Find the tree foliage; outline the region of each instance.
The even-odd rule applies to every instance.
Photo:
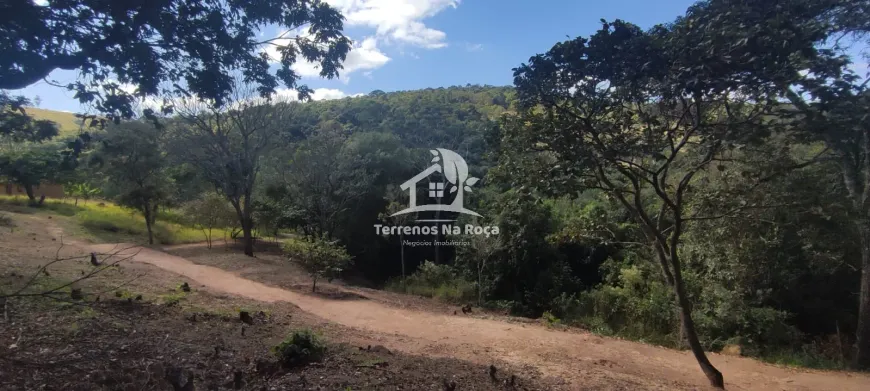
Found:
[[[312,292],[316,291],[317,280],[325,278],[331,280],[336,277],[352,263],[352,257],[348,254],[344,248],[334,242],[327,241],[322,239],[310,238],[308,239],[292,239],[285,242],[283,246],[283,251],[290,259],[298,264],[308,272],[311,276],[313,281],[312,286]]]
[[[216,193],[206,193],[201,195],[196,199],[185,204],[183,208],[185,216],[189,218],[191,223],[196,227],[203,231],[207,244],[208,248],[211,248],[213,243],[213,230],[216,228],[225,228],[233,225],[237,218],[234,211],[225,198]]]
[[[154,243],[153,227],[160,207],[167,204],[174,185],[166,175],[166,157],[160,144],[161,136],[160,131],[148,123],[131,122],[109,127],[105,136],[101,141],[98,153],[92,161],[109,180],[107,184],[110,193],[123,205],[131,207],[141,212],[144,216],[150,245]]]
[[[21,96],[10,96],[4,91],[0,91],[0,135],[3,139],[15,142],[28,141],[38,142],[50,139],[58,135],[57,125],[50,121],[44,120],[36,120],[27,114],[25,107],[31,104],[29,100]]]
[[[173,154],[180,160],[196,168],[199,174],[230,202],[235,210],[244,235],[245,254],[253,257],[253,210],[255,185],[261,169],[262,159],[269,150],[275,148],[283,127],[291,120],[295,103],[258,99],[252,86],[240,81],[235,90],[235,105],[224,109],[200,100],[186,99],[179,102],[178,118],[173,124],[170,133],[173,140]]]
[[[13,0],[0,4],[0,13],[13,16],[0,23],[0,35],[6,37],[0,47],[4,55],[0,62],[0,89],[20,89],[46,78],[53,70],[78,70],[83,77],[64,87],[76,92],[76,98],[117,119],[133,117],[134,98],[170,94],[186,94],[212,100],[219,106],[227,102],[232,92],[234,75],[240,74],[264,96],[271,94],[281,84],[288,88],[298,88],[301,96],[307,96],[310,90],[297,84],[300,77],[290,66],[302,60],[318,63],[323,77],[336,77],[351,46],[350,40],[342,35],[343,17],[337,10],[318,0],[289,1],[285,0],[217,1],[160,0],[154,1],[110,2],[91,0],[48,1],[45,6],[29,0]],[[270,25],[277,25],[284,33],[280,39],[259,40],[258,31]],[[269,58],[261,51],[274,45],[280,54],[280,67],[276,72],[270,71]],[[310,33],[292,36],[292,32],[307,26]],[[126,92],[121,83],[135,85],[135,93]]]

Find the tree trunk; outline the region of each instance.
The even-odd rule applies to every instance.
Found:
[[[250,208],[249,201],[245,200],[235,200],[231,199],[231,202],[237,213],[243,234],[244,252],[245,255],[252,257],[254,256],[253,252],[252,221],[250,217]],[[243,201],[244,204],[240,203]]]
[[[316,285],[317,279],[315,276],[313,279],[312,289],[312,293],[316,292]]]
[[[406,276],[405,262],[404,245],[404,240],[403,233],[400,232],[400,245],[401,265],[402,279],[404,280]]]
[[[482,306],[482,266],[478,268],[478,306]]]
[[[441,259],[440,246],[436,244],[434,247],[434,256],[435,264],[441,265]],[[435,211],[435,220],[437,221],[441,219],[441,212],[440,208]],[[436,241],[441,241],[441,229],[436,229]],[[436,198],[438,206],[442,204],[441,203],[442,197],[438,197]]]
[[[153,220],[152,213],[150,206],[146,203],[143,208],[143,212],[145,220],[149,243],[153,245],[153,235],[152,224]]]
[[[853,364],[855,368],[862,369],[870,368],[870,221],[860,221],[859,224],[862,264],[861,262],[861,280],[859,298],[859,306],[858,321],[856,331],[856,352]]]
[[[856,349],[852,364],[856,369],[863,369],[870,368],[870,211],[868,207],[867,181],[870,176],[870,166],[866,163],[870,157],[870,134],[864,133],[860,144],[862,153],[859,160],[866,164],[855,164],[848,151],[837,150],[840,158],[840,166],[843,176],[843,181],[849,196],[854,206],[854,213],[858,217],[856,221],[860,239],[861,251],[861,269],[858,320],[856,330]],[[827,144],[832,145],[836,148],[842,146],[829,140]]]
[[[670,260],[673,268],[674,288],[680,310],[681,332],[685,334],[685,339],[698,363],[712,385],[719,388],[724,388],[724,379],[722,373],[714,367],[707,357],[699,340],[691,314],[691,307],[690,302],[687,296],[681,274],[681,269],[678,258],[675,258]]]
[[[250,218],[246,216],[242,222],[243,228],[244,254],[252,257],[254,256],[253,250],[253,246],[252,225]]]
[[[37,205],[32,185],[28,184],[24,184],[23,186],[28,197],[30,206],[34,206]]]

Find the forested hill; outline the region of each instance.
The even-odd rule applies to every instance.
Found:
[[[454,87],[384,93],[378,89],[365,96],[336,100],[320,101],[303,104],[290,125],[293,130],[308,134],[331,121],[338,122],[348,133],[371,132],[391,133],[398,136],[406,147],[417,148],[428,148],[443,147],[468,155],[466,159],[476,160],[483,150],[481,135],[484,128],[503,113],[511,109],[515,95],[512,87],[503,87],[468,85],[464,87]]]
[[[353,131],[394,131],[399,134],[413,133],[415,129],[428,126],[454,128],[463,123],[485,119],[494,119],[511,108],[514,97],[513,87],[504,87],[469,85],[464,87],[456,86],[444,88],[416,90],[385,93],[377,89],[365,96],[335,100],[319,101],[304,105],[302,118],[305,124],[313,125],[320,121],[333,119],[349,127]]]
[[[286,125],[288,130],[308,135],[332,120],[341,125],[348,133],[367,132],[381,132],[394,134],[402,140],[405,146],[425,148],[441,147],[471,152],[472,161],[481,151],[480,132],[490,121],[494,121],[503,113],[512,109],[515,94],[511,86],[468,85],[393,92],[373,91],[367,95],[333,100],[311,101],[300,105],[291,122]],[[82,124],[73,113],[28,107],[28,114],[35,118],[53,121],[59,126],[60,136],[79,133]]]

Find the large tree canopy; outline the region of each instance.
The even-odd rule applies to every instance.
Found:
[[[191,94],[222,105],[230,94],[234,77],[242,75],[247,83],[256,84],[261,95],[269,95],[282,82],[286,87],[298,89],[304,98],[309,90],[296,84],[300,77],[291,67],[295,61],[304,60],[319,63],[323,77],[336,77],[352,42],[342,34],[343,18],[339,11],[318,0],[142,0],[120,1],[88,0],[51,0],[45,5],[37,5],[31,0],[13,0],[0,3],[0,53],[0,89],[20,89],[41,80],[57,69],[81,71],[81,79],[65,87],[77,92],[76,97],[82,102],[92,103],[100,111],[115,117],[132,117],[133,96],[121,90],[119,83],[129,83],[137,88],[135,95],[144,97],[168,93]],[[307,26],[309,33],[286,40],[257,40],[258,32],[270,25],[289,31]],[[280,69],[273,73],[262,48],[278,42],[289,42],[280,46]]]

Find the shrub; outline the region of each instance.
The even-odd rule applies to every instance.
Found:
[[[390,281],[385,288],[388,290],[427,297],[431,297],[450,302],[461,302],[474,299],[476,294],[475,284],[457,276],[451,267],[446,265],[438,265],[426,260],[414,274],[404,279],[398,279]]]
[[[669,287],[647,276],[635,266],[620,269],[617,277],[615,286],[604,284],[591,291],[582,292],[576,299],[565,297],[555,301],[556,306],[554,310],[571,323],[581,324],[591,329],[597,329],[625,337],[666,345],[673,345],[677,340],[678,322]]]
[[[337,276],[347,267],[352,263],[352,258],[343,247],[333,242],[317,239],[304,240],[294,239],[290,239],[285,242],[283,246],[284,253],[292,260],[296,262],[306,270],[313,279],[312,292],[316,291],[316,284],[318,279],[322,278],[326,278],[330,281]]]
[[[546,325],[553,326],[559,325],[562,323],[561,320],[550,312],[549,311],[545,311],[542,316],[542,319],[548,324]]]
[[[287,368],[303,365],[310,362],[317,361],[321,359],[326,350],[326,343],[319,335],[309,329],[303,329],[295,331],[283,341],[273,348],[273,352],[281,364]]]
[[[189,224],[201,230],[209,248],[211,248],[213,241],[213,231],[233,226],[238,222],[236,213],[226,199],[216,193],[206,193],[198,198],[185,204],[182,210],[183,213],[176,213],[172,218],[177,224]],[[164,219],[168,220],[165,216]]]
[[[0,214],[0,226],[7,227],[14,227],[15,225],[12,219],[8,215],[4,214]]]

